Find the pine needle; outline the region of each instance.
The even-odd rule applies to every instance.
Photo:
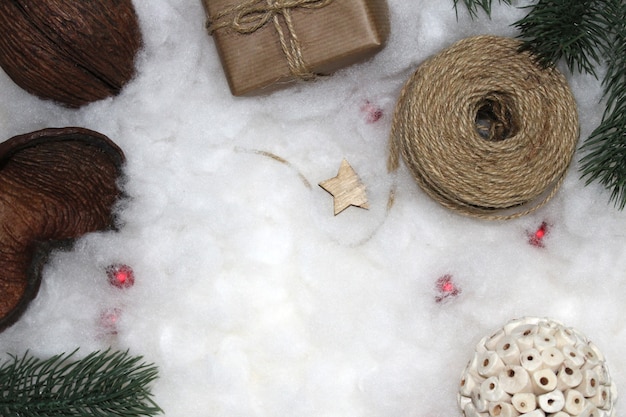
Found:
[[[607,5],[615,0],[541,0],[536,4],[528,7],[532,9],[526,16],[514,24],[520,31],[523,44],[521,49],[533,52],[543,66],[551,66],[563,59],[571,72],[587,73],[596,75],[595,66],[603,61],[602,54],[610,43],[610,28],[607,13]]]
[[[129,356],[128,352],[113,352],[109,350],[92,353],[80,360],[73,360],[76,350],[68,355],[62,354],[43,360],[31,356],[27,353],[21,358],[10,355],[11,360],[5,361],[0,367],[0,415],[5,416],[36,417],[52,416],[65,417],[76,417],[153,416],[163,412],[152,399],[148,385],[157,378],[157,367],[140,362],[143,358]]]
[[[465,5],[469,12],[471,17],[473,18],[477,17],[480,9],[482,9],[487,15],[487,16],[491,17],[492,4],[492,0],[462,0],[464,5]],[[458,20],[458,4],[461,0],[454,0],[454,6],[456,14]],[[511,4],[511,0],[498,0],[500,3]]]
[[[601,123],[591,134],[581,148],[587,153],[581,160],[582,177],[587,179],[587,184],[596,180],[611,191],[610,199],[621,211],[626,205],[626,56],[626,5],[619,0],[608,0],[607,17],[613,36],[606,52],[608,65],[606,74],[603,81],[606,106]]]

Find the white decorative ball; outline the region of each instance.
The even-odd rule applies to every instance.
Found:
[[[580,332],[552,319],[528,317],[511,321],[492,335],[483,338],[476,347],[476,352],[462,374],[458,397],[458,403],[466,417],[615,417],[614,405],[617,394],[601,351]]]

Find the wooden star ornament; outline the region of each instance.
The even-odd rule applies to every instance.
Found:
[[[361,181],[356,173],[349,163],[344,159],[341,164],[337,176],[321,182],[319,186],[331,194],[334,200],[334,215],[337,215],[350,206],[359,207],[365,209],[369,209],[369,205],[366,192],[366,187]]]

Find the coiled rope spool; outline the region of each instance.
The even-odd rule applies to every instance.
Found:
[[[468,216],[497,220],[516,218],[532,212],[549,201],[560,187],[573,156],[579,136],[579,126],[575,100],[563,75],[555,68],[542,68],[529,52],[519,52],[520,41],[509,38],[484,35],[464,39],[421,64],[405,85],[398,100],[391,129],[389,167],[390,171],[398,168],[400,155],[422,189],[431,197],[447,208]]]

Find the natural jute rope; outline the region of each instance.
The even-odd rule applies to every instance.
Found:
[[[513,39],[485,35],[462,40],[423,63],[406,83],[396,106],[390,140],[389,170],[397,169],[401,155],[416,181],[426,193],[444,206],[463,214],[488,219],[508,219],[522,216],[540,207],[553,197],[562,182],[573,155],[579,135],[579,128],[576,104],[565,78],[556,68],[541,68],[529,53],[518,53],[519,42]]]

